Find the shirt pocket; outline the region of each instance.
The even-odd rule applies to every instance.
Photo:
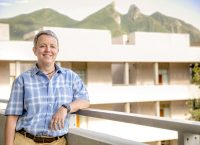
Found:
[[[54,93],[55,97],[55,102],[56,100],[57,107],[59,107],[64,104],[71,103],[73,99],[73,94],[71,85],[68,84],[68,83],[64,83],[60,85],[56,85]]]
[[[43,106],[46,101],[46,96],[45,98],[46,93],[45,93],[47,89],[45,86],[46,85],[40,85],[40,86],[27,83],[26,82],[24,89],[24,108],[28,114],[33,115],[35,113],[41,112],[40,111],[42,106]]]

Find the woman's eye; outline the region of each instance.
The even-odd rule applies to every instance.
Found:
[[[41,48],[46,47],[44,45],[40,45],[42,46],[38,46]]]

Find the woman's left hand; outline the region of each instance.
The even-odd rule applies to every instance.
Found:
[[[53,130],[62,130],[60,129],[64,128],[64,122],[67,115],[67,109],[61,106],[58,110],[52,117],[51,124],[50,125],[50,129]]]

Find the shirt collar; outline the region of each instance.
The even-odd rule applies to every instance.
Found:
[[[59,67],[56,63],[55,65],[55,68],[57,73],[64,73],[64,69],[60,66]]]
[[[41,72],[37,64],[37,62],[33,68],[32,67],[31,74],[32,76],[37,74],[37,73]],[[56,64],[55,65],[56,73],[64,73],[64,69]]]

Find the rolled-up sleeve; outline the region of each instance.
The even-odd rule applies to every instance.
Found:
[[[24,94],[23,87],[24,89],[23,84],[22,78],[18,77],[20,78],[17,78],[14,82],[12,87],[10,96],[9,101],[6,108],[5,115],[22,115],[23,111],[23,97]]]
[[[87,90],[83,82],[78,75],[76,75],[74,80],[73,83],[73,101],[77,100],[78,99],[85,100],[89,101],[89,95]]]

